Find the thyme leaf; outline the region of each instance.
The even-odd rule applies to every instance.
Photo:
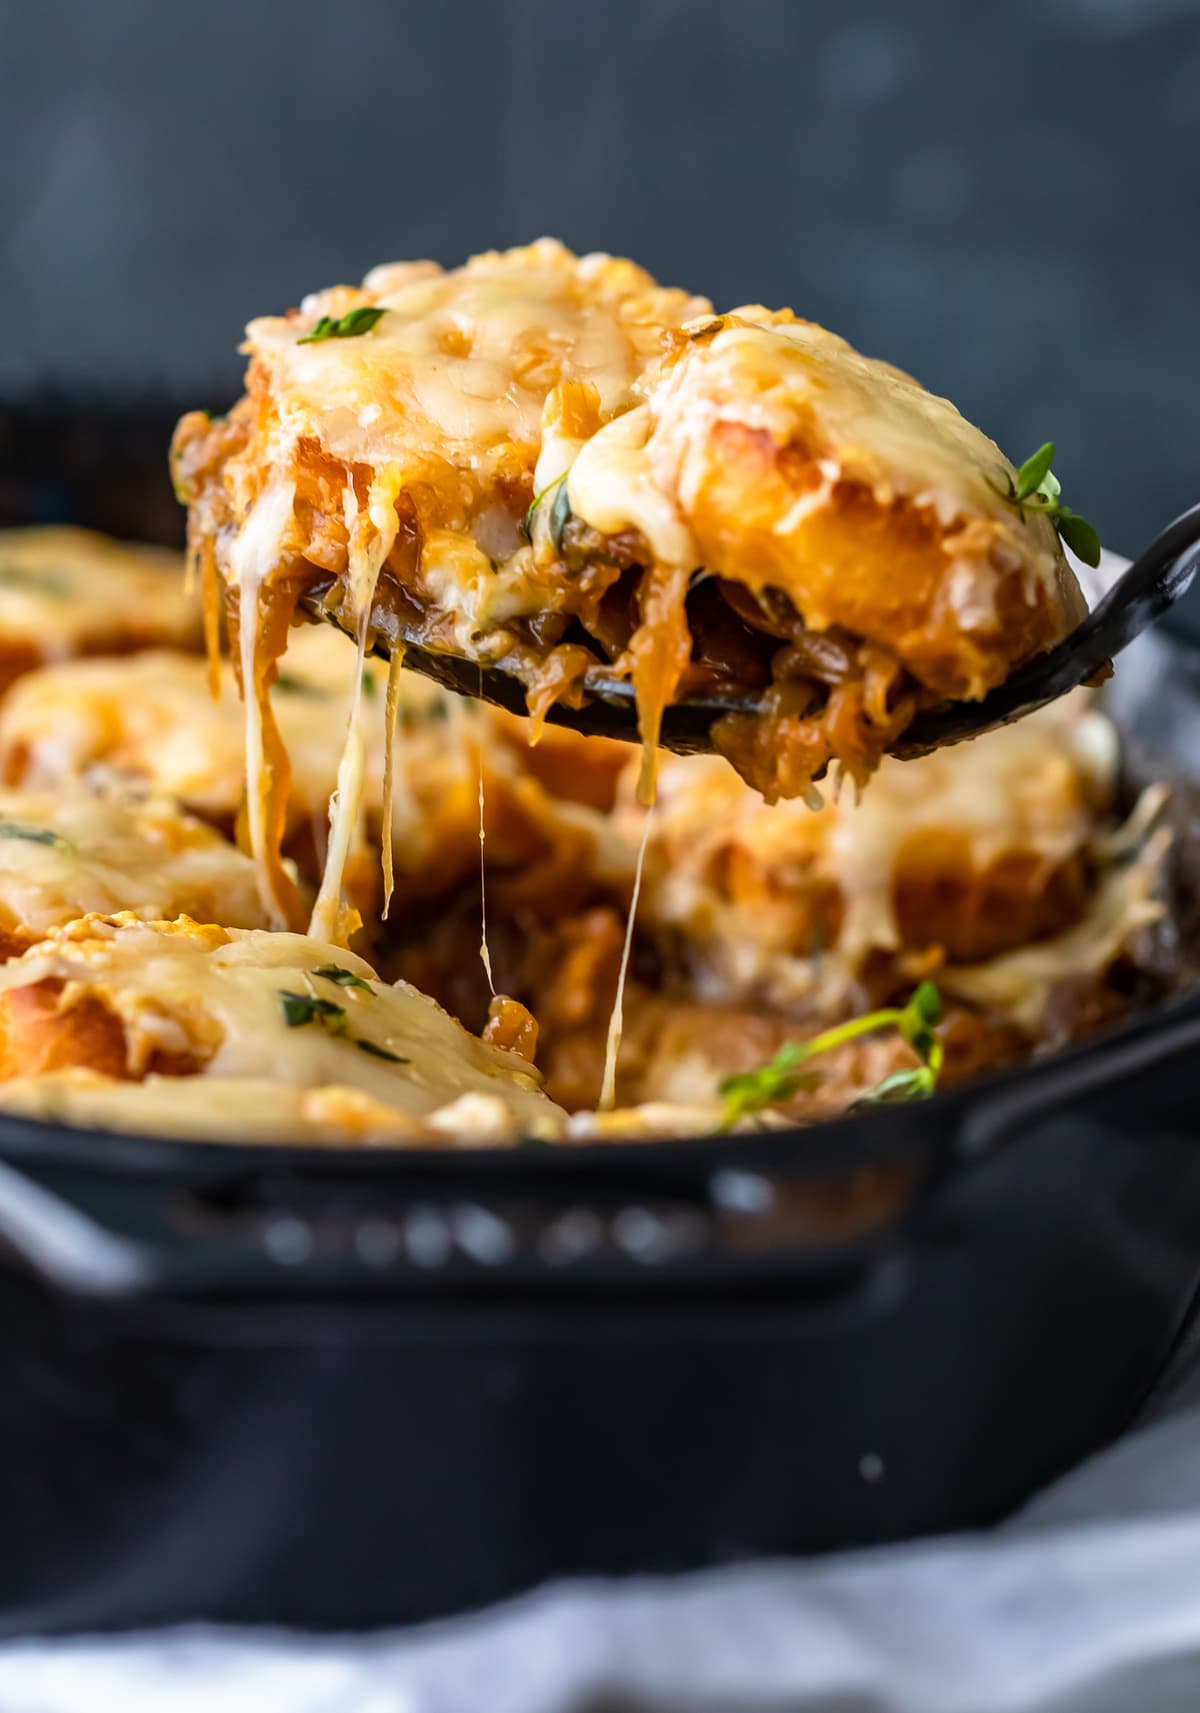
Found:
[[[69,842],[51,829],[8,820],[0,820],[0,839],[16,839],[66,851],[74,849]]]
[[[407,1064],[411,1061],[363,1037],[354,1037],[354,1043],[363,1052],[386,1061],[399,1064]]]
[[[374,991],[368,982],[353,972],[337,965],[327,965],[316,969],[312,972],[314,976],[327,980],[341,987],[355,988],[370,993]]]
[[[881,1104],[897,1104],[925,1098],[932,1094],[936,1083],[936,1074],[929,1066],[924,1065],[915,1068],[896,1071],[885,1078],[877,1085],[857,1097],[850,1107],[851,1112]]]
[[[316,1023],[332,1035],[339,1036],[346,1034],[346,1014],[344,1008],[334,1002],[310,995],[282,989],[280,995],[281,1007],[285,1022],[289,1028],[297,1028]]]
[[[0,586],[28,591],[58,599],[69,597],[73,591],[72,579],[67,571],[58,569],[28,567],[13,563],[0,563]]]
[[[571,515],[570,501],[567,481],[564,477],[553,502],[548,519],[550,537],[556,553],[561,551],[562,536],[565,526]]]
[[[532,532],[535,513],[548,493],[553,489],[560,486],[565,489],[566,483],[566,471],[563,474],[555,478],[536,494],[530,504],[522,520],[521,529],[527,540],[532,540]]]
[[[322,342],[332,338],[343,339],[362,335],[374,328],[384,313],[383,308],[370,306],[358,306],[337,319],[326,315],[321,316],[312,330],[297,341],[300,345]]]
[[[289,1028],[299,1028],[314,1024],[322,1028],[332,1037],[345,1040],[367,1055],[395,1064],[406,1065],[409,1060],[370,1040],[350,1033],[345,1007],[314,995],[284,990],[279,995],[285,1022]],[[350,971],[336,965],[327,965],[312,971],[312,976],[328,980],[339,986],[357,988],[372,992],[370,984]]]
[[[1100,537],[1094,527],[1061,501],[1061,485],[1051,467],[1055,452],[1055,442],[1045,442],[1018,467],[1015,478],[1005,470],[1003,487],[990,484],[1000,497],[1013,506],[1024,523],[1031,512],[1041,513],[1049,518],[1063,542],[1082,562],[1093,567],[1099,564],[1101,553]]]

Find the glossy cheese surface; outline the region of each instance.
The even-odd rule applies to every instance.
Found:
[[[245,787],[244,716],[230,664],[222,662],[219,699],[212,699],[203,660],[150,649],[129,659],[97,658],[38,670],[16,686],[0,709],[0,757],[8,779],[41,787],[93,772],[145,783],[218,820],[237,813]],[[323,822],[342,750],[354,669],[354,645],[329,626],[298,626],[292,633],[271,698],[293,765],[292,818]],[[426,732],[430,757],[436,753],[446,767],[474,716],[461,701],[443,696],[427,681],[409,673],[403,683],[398,717],[409,741],[406,753],[413,771]],[[370,779],[380,793],[384,736],[384,667],[368,665],[365,697]]]
[[[458,476],[485,486],[507,471],[533,468],[540,444],[545,400],[564,382],[594,386],[602,413],[610,416],[629,406],[634,386],[658,352],[661,333],[708,309],[707,300],[662,287],[634,263],[603,255],[576,257],[550,239],[523,248],[477,256],[464,266],[445,271],[432,262],[377,267],[360,288],[337,287],[307,298],[299,315],[254,320],[247,330],[246,350],[269,370],[275,405],[275,430],[282,442],[316,430],[324,447],[337,458],[399,468],[404,480]],[[367,335],[303,343],[322,315],[339,316],[364,305],[384,312]]]
[[[258,901],[252,862],[210,826],[184,812],[168,798],[92,791],[69,780],[52,790],[0,789],[0,933],[10,942],[30,942],[84,914],[129,911],[148,919],[186,915],[244,928],[265,927]]]
[[[720,758],[668,758],[662,765],[643,898],[644,921],[662,940],[682,935],[698,991],[725,1000],[758,996],[785,1006],[813,1003],[826,1012],[843,1002],[873,957],[944,940],[965,894],[975,893],[986,911],[991,874],[1015,869],[1014,886],[1026,895],[1091,846],[1097,821],[1112,801],[1116,769],[1115,733],[1084,694],[970,743],[905,763],[885,758],[868,788],[858,795],[849,785],[815,811],[799,801],[765,805]],[[628,775],[618,816],[630,852],[641,817]],[[914,916],[901,922],[896,903],[906,887],[932,872]],[[1020,938],[1020,917],[1013,917],[1013,938]]]
[[[0,663],[23,647],[39,660],[52,661],[80,654],[147,646],[198,647],[200,639],[199,603],[186,590],[181,556],[166,550],[119,542],[86,530],[63,525],[0,531]]]
[[[185,918],[150,924],[120,915],[86,918],[56,931],[0,969],[0,1015],[6,1015],[10,1041],[21,1016],[11,1008],[20,991],[49,983],[59,996],[50,1017],[37,1017],[35,1039],[53,1034],[58,1022],[88,1001],[120,1022],[130,1103],[138,1102],[137,1081],[164,1059],[174,1067],[177,1097],[203,1105],[205,1080],[293,1089],[349,1088],[411,1119],[430,1121],[464,1097],[476,1097],[476,1118],[485,1117],[496,1135],[554,1134],[562,1121],[527,1062],[474,1038],[434,1002],[406,984],[387,985],[359,958],[306,936],[200,925]]]

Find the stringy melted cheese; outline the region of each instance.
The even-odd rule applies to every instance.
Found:
[[[365,519],[361,519],[354,488],[347,488],[343,499],[349,546],[345,609],[354,626],[355,662],[345,741],[338,771],[338,784],[329,804],[330,836],[325,867],[308,931],[316,938],[344,945],[361,922],[359,914],[342,903],[345,877],[363,806],[365,785],[364,676],[369,634],[368,622],[380,568],[395,538],[398,523],[395,506],[400,474],[388,469],[372,483]],[[385,736],[385,769],[389,748]],[[384,795],[391,798],[385,777]]]
[[[617,1071],[623,1033],[625,991],[636,926],[646,856],[653,818],[653,802],[645,808],[645,818],[636,861],[632,893],[627,918],[616,987],[606,1035],[606,1047],[599,1102],[600,1111],[610,1111],[615,1107]]]
[[[58,931],[0,969],[0,993],[46,980],[62,982],[65,1008],[88,997],[103,1003],[124,1025],[130,1073],[141,1074],[154,1053],[203,1056],[196,1079],[279,1085],[286,1089],[352,1088],[400,1114],[429,1121],[466,1095],[482,1100],[495,1130],[514,1135],[556,1135],[564,1117],[540,1090],[538,1078],[525,1061],[479,1041],[430,999],[405,983],[385,986],[361,958],[307,936],[200,926],[186,919],[150,924],[121,916],[86,918]],[[341,1034],[317,1020],[289,1028],[281,996],[287,991],[333,1002],[345,1011]],[[338,985],[313,973],[332,964],[361,979],[369,989]],[[356,1042],[367,1041],[390,1059],[362,1049]],[[127,1103],[136,1108],[139,1091],[131,1087]]]

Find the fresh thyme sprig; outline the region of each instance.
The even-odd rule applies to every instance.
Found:
[[[788,1099],[802,1087],[812,1085],[816,1079],[801,1072],[799,1068],[812,1054],[814,1043],[787,1042],[773,1059],[749,1071],[725,1076],[718,1084],[717,1091],[725,1103],[719,1130],[723,1132],[733,1129],[740,1120]]]
[[[816,1079],[802,1069],[810,1060],[864,1034],[893,1026],[921,1061],[917,1068],[895,1072],[855,1100],[854,1107],[924,1098],[934,1091],[945,1051],[934,1031],[942,1013],[940,996],[934,983],[924,982],[913,993],[905,1006],[883,1008],[834,1026],[803,1042],[787,1042],[771,1061],[751,1071],[725,1076],[717,1087],[726,1104],[719,1127],[723,1133],[732,1129],[740,1120],[786,1100]]]
[[[326,341],[332,338],[340,339],[354,337],[367,333],[377,324],[384,312],[382,308],[370,306],[358,306],[337,319],[326,315],[322,315],[312,330],[296,342],[301,345]]]
[[[1100,539],[1094,527],[1061,501],[1061,485],[1051,467],[1055,453],[1055,443],[1046,442],[1021,464],[1014,479],[1010,472],[1003,472],[1006,486],[1002,488],[992,485],[997,493],[1015,508],[1023,522],[1030,512],[1041,513],[1050,519],[1063,542],[1086,564],[1093,567],[1099,564],[1101,553]]]

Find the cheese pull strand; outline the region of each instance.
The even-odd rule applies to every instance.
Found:
[[[610,1111],[615,1107],[617,1064],[623,1030],[623,1008],[625,987],[641,890],[644,865],[654,810],[652,801],[646,809],[636,866],[635,875],[616,992],[608,1026],[604,1072],[598,1106],[599,1111]]]
[[[397,723],[401,674],[405,653],[405,643],[397,642],[390,655],[385,698],[385,739],[382,814],[382,869],[384,882],[383,921],[387,921],[394,889],[393,815],[394,789],[395,735]]]
[[[343,887],[348,860],[358,831],[363,797],[365,747],[362,728],[362,662],[360,654],[354,699],[350,714],[345,745],[339,766],[336,787],[329,801],[329,840],[320,889],[313,910],[308,932],[311,937],[344,947],[359,923],[357,912],[343,903]]]
[[[482,739],[477,747],[479,826],[481,928],[480,954],[492,997],[496,998],[496,990],[487,935],[485,841],[485,795],[483,745]],[[483,671],[480,667],[480,691],[482,700],[483,680]]]

